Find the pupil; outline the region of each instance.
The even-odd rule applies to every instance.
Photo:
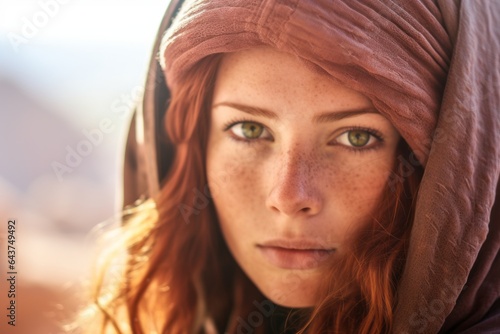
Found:
[[[369,134],[365,132],[361,131],[353,131],[349,133],[349,139],[350,143],[354,146],[362,146],[366,145],[369,139]]]
[[[242,127],[243,133],[247,138],[255,138],[259,136],[262,132],[263,131],[261,127],[259,130],[259,126],[256,125],[251,123],[244,123]]]

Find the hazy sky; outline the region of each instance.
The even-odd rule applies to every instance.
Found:
[[[32,282],[55,288],[58,292],[73,279],[78,282],[88,271],[85,260],[91,255],[89,244],[81,242],[85,234],[95,225],[113,217],[120,189],[123,139],[119,137],[126,132],[127,119],[116,117],[111,106],[118,101],[122,106],[135,89],[142,84],[156,31],[170,0],[0,0],[0,127],[2,131],[0,174],[0,221],[15,218],[19,224],[20,265],[23,276],[21,287]],[[114,130],[87,145],[86,154],[81,153],[80,161],[59,181],[53,163],[68,164],[68,151],[77,152],[82,143],[90,143],[85,133],[96,130],[101,122],[109,118]],[[49,310],[41,307],[32,314],[28,313],[25,320],[32,319],[37,328],[45,328],[37,322],[37,314]],[[44,296],[44,300],[58,306],[61,302]],[[0,230],[0,235],[7,230]]]
[[[35,25],[40,31],[34,39],[44,42],[65,41],[76,39],[82,41],[105,41],[143,43],[151,38],[146,36],[157,27],[158,21],[162,16],[170,0],[140,0],[133,1],[121,0],[0,0],[0,31],[22,34],[22,28],[26,23],[26,19]],[[45,20],[43,13],[47,14],[49,20]]]
[[[142,83],[152,44],[159,24],[169,0],[140,0],[135,1],[115,0],[0,0],[0,77],[8,77],[16,81],[31,93],[53,105],[55,110],[83,122],[96,115],[103,115],[114,101],[130,94],[134,88]]]

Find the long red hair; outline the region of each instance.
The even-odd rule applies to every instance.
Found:
[[[99,332],[134,333],[202,333],[205,319],[210,317],[220,329],[236,332],[236,318],[246,319],[256,309],[253,301],[266,299],[237,265],[226,246],[219,228],[213,203],[210,199],[205,169],[205,153],[210,121],[211,100],[217,71],[222,55],[213,55],[204,59],[188,72],[173,93],[165,119],[165,134],[175,147],[175,157],[158,196],[126,211],[120,233],[113,240],[115,251],[109,252],[108,260],[101,264],[93,281],[92,309],[101,316]],[[380,210],[368,225],[357,231],[346,254],[332,267],[323,284],[322,301],[314,308],[295,312],[299,322],[289,321],[299,333],[387,333],[391,330],[398,280],[403,268],[413,215],[413,208],[422,170],[417,166],[411,175],[388,183],[385,195],[381,198]],[[403,158],[412,152],[402,140],[397,154]],[[393,175],[401,175],[401,159],[396,159]],[[117,253],[123,255],[122,266],[112,265]],[[264,333],[267,325],[265,321],[254,329],[254,333]],[[205,195],[205,200],[200,202],[200,194]]]

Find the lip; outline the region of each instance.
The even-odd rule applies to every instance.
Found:
[[[317,242],[306,240],[297,240],[277,239],[258,244],[256,245],[259,251],[268,262],[277,267],[284,269],[295,269],[304,270],[318,268],[335,250],[335,248],[329,248],[324,246]]]

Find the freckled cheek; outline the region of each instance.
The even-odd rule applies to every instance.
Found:
[[[329,193],[334,203],[336,203],[338,212],[348,220],[356,221],[359,220],[364,220],[371,215],[378,205],[386,183],[388,172],[387,166],[376,165],[366,165],[362,167],[353,168],[347,165],[341,166],[334,172],[330,172],[329,175],[335,175],[331,179],[329,186]]]
[[[214,192],[213,197],[218,211],[231,216],[236,215],[241,218],[241,214],[250,214],[259,207],[257,199],[258,193],[257,188],[261,170],[256,164],[256,162],[252,161],[243,155],[236,153],[231,154],[223,153],[212,156],[207,169],[210,188],[216,188],[216,192]]]
[[[265,222],[262,216],[262,205],[258,199],[257,180],[259,177],[260,169],[253,164],[241,157],[240,153],[228,154],[227,150],[219,150],[209,161],[207,167],[210,189],[216,185],[217,190],[213,195],[213,200],[224,238],[232,253],[237,259],[241,258],[242,254],[248,251],[248,247],[256,240],[255,234],[266,226],[261,225]],[[217,173],[222,177],[216,178]]]

